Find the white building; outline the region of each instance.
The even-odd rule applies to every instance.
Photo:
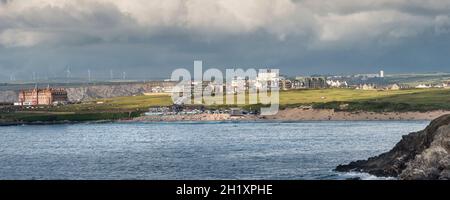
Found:
[[[357,87],[355,88],[358,90],[376,90],[376,85],[372,84],[361,84]]]
[[[433,86],[424,84],[419,84],[419,85],[414,88],[423,89],[431,88]]]
[[[267,88],[272,87],[270,88],[277,87],[278,87],[280,79],[279,75],[278,70],[268,70],[264,71],[260,71],[257,76],[255,85],[257,89],[265,87]]]
[[[333,87],[348,87],[348,85],[346,81],[332,80],[327,80],[326,82],[328,86]]]
[[[228,92],[229,93],[237,93],[244,92],[246,89],[246,81],[244,77],[234,77],[230,84],[227,85],[227,87],[231,87],[233,89],[229,90],[227,88]]]

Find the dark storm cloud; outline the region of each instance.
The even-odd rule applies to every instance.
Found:
[[[125,70],[129,77],[150,78],[169,76],[173,69],[181,67],[191,67],[194,59],[202,59],[206,67],[275,67],[280,68],[282,73],[290,75],[321,73],[352,73],[373,72],[382,68],[389,72],[428,71],[448,71],[449,66],[450,38],[450,2],[443,0],[416,1],[398,0],[363,0],[359,1],[347,0],[320,1],[312,0],[225,0],[212,1],[200,0],[168,0],[162,1],[132,0],[128,1],[106,0],[87,1],[53,0],[18,0],[10,1],[0,0],[0,78],[7,79],[11,73],[27,79],[33,70],[41,76],[63,76],[68,67],[75,75],[84,76],[89,68],[97,77],[108,77],[111,69],[117,76]]]

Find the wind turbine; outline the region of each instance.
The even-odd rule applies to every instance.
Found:
[[[70,67],[67,67],[66,74],[66,78],[69,79],[71,78],[71,74]]]

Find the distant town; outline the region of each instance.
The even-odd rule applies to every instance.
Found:
[[[174,121],[192,120],[232,120],[236,118],[247,120],[271,119],[276,120],[372,120],[407,119],[412,120],[431,119],[446,113],[450,110],[448,99],[450,95],[450,73],[409,74],[390,74],[383,70],[370,74],[336,75],[290,76],[263,69],[254,79],[236,76],[230,81],[188,81],[182,83],[183,93],[188,92],[192,95],[204,91],[212,92],[213,95],[222,94],[226,97],[242,93],[246,94],[264,87],[275,88],[279,91],[279,109],[282,114],[267,118],[260,113],[261,108],[268,106],[264,104],[233,103],[206,105],[193,102],[189,105],[184,103],[174,102],[171,95],[180,87],[180,81],[162,80],[136,80],[116,79],[105,81],[97,81],[91,77],[90,80],[77,80],[69,79],[57,81],[39,80],[32,82],[9,82],[0,84],[0,125],[31,123],[56,123],[113,120]]]
[[[450,88],[450,74],[442,73],[420,74],[388,74],[381,70],[377,73],[369,74],[359,74],[343,76],[339,75],[328,75],[302,76],[290,77],[269,72],[260,72],[257,79],[253,80],[243,77],[235,77],[231,82],[220,84],[208,81],[200,82],[192,81],[185,87],[190,87],[192,91],[209,87],[208,89],[216,93],[236,93],[243,89],[247,90],[252,86],[258,88],[263,85],[270,84],[274,87],[279,87],[280,90],[314,89],[337,88],[346,88],[358,90],[396,90],[417,88],[417,89],[440,88]],[[118,80],[110,81],[94,81],[90,80],[79,82],[62,81],[59,83],[48,83],[43,87],[46,81],[36,81],[36,83],[4,83],[0,85],[0,102],[4,105],[8,104],[17,106],[42,105],[54,105],[72,103],[77,102],[97,97],[89,97],[89,94],[77,95],[69,94],[74,88],[81,87],[106,87],[109,85],[130,85],[139,84],[143,86],[136,91],[127,92],[121,91],[107,95],[97,94],[98,97],[111,97],[133,95],[143,95],[170,94],[177,83],[169,80],[155,81],[122,81]],[[245,87],[238,87],[241,83]],[[11,94],[17,95],[12,98]],[[203,84],[199,88],[198,84]]]

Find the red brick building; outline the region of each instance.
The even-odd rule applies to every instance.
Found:
[[[51,88],[43,89],[37,89],[36,87],[36,89],[20,91],[19,96],[19,101],[20,105],[51,105],[54,103],[63,103],[68,101],[68,97],[67,92],[63,89],[55,89]]]

